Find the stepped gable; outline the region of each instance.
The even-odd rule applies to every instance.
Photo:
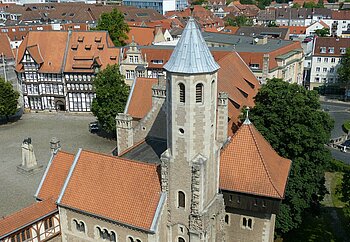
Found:
[[[150,164],[97,153],[80,149],[77,154],[59,198],[57,202],[59,206],[67,207],[71,209],[80,211],[89,214],[144,230],[148,231],[152,231],[152,223],[156,215],[156,211],[161,197],[161,186],[157,170],[158,166],[155,164]]]
[[[165,69],[170,72],[191,74],[208,73],[217,71],[220,67],[215,61],[198,27],[193,18],[190,18],[182,34],[180,39],[171,56],[168,62],[164,66]]]
[[[37,190],[35,197],[38,199],[43,200],[51,198],[57,200],[67,176],[71,166],[74,160],[74,155],[63,151],[58,151],[58,153],[51,158]]]
[[[247,119],[224,149],[221,150],[220,171],[220,189],[225,190],[262,196],[280,199],[284,199],[285,190],[291,165],[291,161],[278,155],[272,147],[256,129],[252,123]]]

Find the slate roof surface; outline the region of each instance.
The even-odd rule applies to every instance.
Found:
[[[0,222],[0,239],[7,236],[7,235],[15,232],[22,228],[22,227],[27,226],[33,223],[44,216],[47,216],[57,211],[57,207],[54,200],[49,199],[41,202],[37,202],[14,213],[1,219]]]
[[[146,230],[150,230],[160,198],[161,192],[160,182],[157,171],[157,165],[128,160],[120,157],[115,157],[84,150],[81,150],[76,161],[72,166],[71,173],[66,182],[66,187],[64,188],[58,201],[59,206],[64,206],[85,212],[128,225]]]
[[[71,166],[74,160],[74,155],[63,151],[59,151],[52,159],[49,163],[41,182],[38,188],[37,194],[34,196],[42,200],[45,200],[51,198],[57,200],[67,176]]]
[[[213,72],[219,69],[219,65],[215,62],[199,29],[193,18],[190,18],[182,34],[180,39],[173,52],[168,62],[163,66],[169,72],[194,74],[199,73],[208,73]]]
[[[221,150],[220,167],[220,189],[257,195],[266,197],[270,197],[280,199],[284,199],[285,189],[291,165],[291,161],[278,155],[271,146],[256,129],[253,124],[243,124],[225,147]]]

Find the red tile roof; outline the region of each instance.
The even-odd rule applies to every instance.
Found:
[[[49,199],[44,201],[35,203],[16,212],[10,215],[5,217],[0,220],[0,239],[9,235],[17,231],[23,227],[28,226],[32,224],[42,217],[47,216],[56,212],[57,212],[57,207],[54,200]]]
[[[287,28],[289,29],[289,33],[290,35],[295,34],[306,34],[306,31],[307,27],[301,26],[280,26],[280,28]]]
[[[268,197],[283,199],[291,164],[291,161],[279,156],[270,145],[252,124],[243,124],[227,145],[221,152],[220,165],[220,189],[251,194]]]
[[[40,184],[37,192],[36,197],[42,200],[45,200],[51,198],[57,200],[68,174],[70,168],[74,160],[74,155],[72,154],[61,151],[58,152],[52,159],[49,164]]]
[[[331,12],[332,16],[332,19],[335,20],[350,20],[350,10],[344,10],[340,11],[333,11]]]
[[[314,49],[313,51],[314,55],[321,56],[325,56],[332,57],[330,56],[338,57],[342,56],[341,52],[341,48],[349,48],[350,46],[350,38],[345,38],[325,37],[318,37],[316,38],[315,39],[315,44]],[[321,53],[321,47],[325,47],[325,53]],[[334,52],[335,53],[330,53],[329,48],[333,48]]]
[[[21,71],[23,67],[20,63],[22,60],[27,49],[35,46],[33,52],[38,59],[44,61],[40,67],[39,72],[46,73],[60,73],[61,71],[64,57],[65,49],[68,37],[68,32],[50,31],[52,32],[40,31],[29,31],[19,48],[18,51],[17,65],[16,70]]]
[[[131,98],[129,102],[129,104],[126,108],[126,112],[132,116],[134,118],[141,119],[151,110],[152,106],[152,86],[158,83],[158,79],[152,78],[137,78],[135,83],[133,85],[132,89]]]
[[[156,164],[149,164],[96,153],[89,151],[82,150],[77,160],[73,165],[71,169],[72,173],[67,181],[68,183],[60,200],[58,201],[60,205],[79,210],[146,230],[150,230],[160,198],[161,192],[161,187]]]
[[[134,38],[134,41],[139,45],[145,45],[143,46],[151,45],[154,40],[155,32],[154,28],[136,27],[130,27],[130,30],[128,34],[128,38],[126,41],[127,45],[131,43],[133,38]]]
[[[14,59],[14,56],[12,51],[11,48],[10,42],[8,37],[7,34],[1,33],[0,34],[0,55],[2,55],[3,54],[6,59]]]

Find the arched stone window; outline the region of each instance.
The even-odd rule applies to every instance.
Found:
[[[185,193],[181,191],[179,191],[178,194],[178,207],[181,208],[185,208]]]
[[[182,83],[180,83],[178,84],[179,88],[179,97],[180,103],[185,103],[185,85]]]
[[[185,242],[185,239],[181,237],[179,237],[178,240],[178,242]]]
[[[216,101],[215,100],[215,80],[213,80],[211,84],[211,94],[212,102]]]
[[[110,237],[110,241],[112,242],[116,242],[116,234],[112,231],[111,230]]]
[[[130,236],[129,236],[127,241],[130,242],[134,242],[134,239]]]
[[[203,101],[203,84],[199,83],[196,86],[196,103],[202,103]]]

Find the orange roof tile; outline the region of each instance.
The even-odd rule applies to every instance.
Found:
[[[291,165],[291,161],[279,156],[264,138],[256,129],[253,124],[243,124],[227,145],[221,152],[220,165],[220,189],[251,194],[268,197],[284,199],[285,189]]]
[[[0,33],[0,44],[1,42],[0,49],[0,55],[2,55],[3,54],[5,58],[10,59],[14,59],[14,56],[12,51],[11,48],[10,42],[8,37],[7,34]]]
[[[149,164],[96,153],[90,151],[80,150],[77,155],[77,159],[73,164],[71,170],[71,174],[67,179],[66,184],[58,201],[59,206],[66,206],[70,208],[93,214],[125,224],[146,230],[150,230],[161,195],[161,189],[159,177],[156,164]]]
[[[67,176],[74,159],[74,155],[72,154],[61,151],[58,151],[58,153],[52,157],[47,167],[44,175],[39,186],[35,197],[39,199],[44,200],[51,198],[57,200]]]
[[[25,39],[20,46],[18,52],[17,65],[16,70],[21,72],[22,68],[22,64],[18,63],[22,61],[26,50],[32,46],[37,46],[33,52],[37,59],[37,60],[41,61],[41,57],[43,62],[39,69],[39,72],[48,73],[61,73],[62,65],[64,57],[64,52],[66,45],[68,37],[68,32],[50,31],[49,32],[43,31],[29,31]]]
[[[134,41],[139,45],[152,45],[152,43],[154,39],[155,33],[154,28],[135,27],[130,27],[130,30],[128,34],[128,38],[126,41],[127,45],[131,43],[133,38],[134,38]]]
[[[306,32],[307,27],[303,26],[280,26],[280,28],[287,28],[289,29],[289,33],[290,35],[295,34],[305,34]]]
[[[151,109],[152,107],[152,86],[156,84],[157,84],[158,80],[153,78],[137,78],[133,85],[132,89],[131,87],[130,100],[126,107],[126,112],[132,116],[134,118],[142,119]]]
[[[108,65],[118,64],[118,58],[112,59],[111,60],[110,56],[119,56],[120,49],[115,47],[112,41],[109,36],[108,32],[104,31],[77,31],[72,33],[70,37],[68,46],[70,47],[74,45],[74,48],[68,48],[68,50],[64,72],[94,72],[93,65],[94,63],[103,65],[99,68],[104,69]]]
[[[35,203],[16,212],[1,219],[0,222],[0,239],[4,238],[13,233],[24,227],[28,226],[34,223],[39,219],[43,217],[57,212],[57,207],[54,200],[49,199],[44,201]]]

